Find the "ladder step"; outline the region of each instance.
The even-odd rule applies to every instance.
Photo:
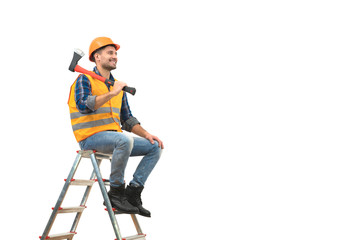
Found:
[[[109,179],[102,179],[105,186],[110,186],[110,182]],[[98,182],[98,179],[93,180],[97,182]]]
[[[58,213],[68,213],[83,212],[83,210],[87,207],[85,206],[77,206],[75,207],[69,207],[59,208]]]
[[[123,240],[130,240],[141,239],[145,240],[146,234],[139,234],[137,235],[130,236],[123,238],[121,239]]]
[[[70,181],[70,185],[85,186],[92,186],[94,184],[95,180],[89,180],[77,179],[73,179]]]
[[[68,233],[63,233],[51,235],[47,236],[46,239],[51,240],[60,240],[67,239],[72,237],[77,233],[73,232],[66,232]]]
[[[110,154],[98,152],[91,150],[80,150],[78,151],[77,152],[82,155],[81,156],[86,158],[90,158],[90,156],[91,154],[95,153],[96,158],[99,159],[108,159],[110,160],[112,158],[112,154]]]

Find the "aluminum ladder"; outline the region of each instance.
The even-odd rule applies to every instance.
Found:
[[[98,182],[103,196],[107,211],[109,215],[115,233],[116,239],[114,240],[133,240],[138,239],[145,240],[145,236],[140,227],[139,223],[135,214],[130,214],[138,234],[133,236],[122,238],[115,214],[117,214],[116,210],[111,205],[105,185],[109,185],[108,180],[103,179],[99,167],[103,159],[107,159],[111,160],[112,155],[98,152],[91,150],[81,150],[77,151],[77,155],[71,170],[68,176],[58,199],[43,233],[39,238],[43,240],[47,239],[52,240],[64,240],[62,239],[72,240],[76,233],[76,229],[80,220],[82,214],[86,207],[85,205],[88,199],[91,190],[94,183]],[[76,215],[72,226],[69,232],[57,234],[49,235],[51,229],[57,215],[64,213],[76,213]],[[70,185],[87,186],[83,196],[83,197],[79,206],[73,207],[61,207],[63,201]],[[74,179],[74,176],[82,158],[90,158],[93,166],[93,171],[89,180]]]

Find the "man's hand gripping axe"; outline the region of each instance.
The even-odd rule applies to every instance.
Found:
[[[74,52],[73,58],[69,67],[69,70],[73,72],[76,72],[90,75],[90,76],[103,82],[106,83],[110,84],[112,87],[114,84],[114,80],[107,79],[93,72],[87,70],[83,68],[78,65],[78,61],[85,55],[83,51],[79,49],[75,49]],[[122,90],[129,93],[133,95],[135,95],[136,91],[136,89],[132,87],[125,86]]]

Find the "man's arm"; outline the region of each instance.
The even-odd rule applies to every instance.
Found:
[[[153,145],[155,140],[159,143],[159,147],[164,148],[163,142],[157,137],[149,133],[144,129],[141,126],[139,121],[132,115],[126,94],[124,92],[123,99],[121,109],[121,117],[122,129],[135,134],[139,136],[149,140]]]
[[[137,124],[132,128],[131,132],[139,136],[149,140],[152,143],[150,144],[154,144],[154,140],[155,140],[159,143],[159,147],[163,149],[164,147],[163,143],[158,137],[153,135],[149,133],[139,124]]]
[[[116,81],[113,88],[110,92],[98,96],[90,94],[92,93],[90,81],[86,76],[87,75],[81,75],[77,80],[75,90],[76,93],[75,96],[76,105],[78,109],[81,113],[90,113],[98,109],[99,108],[113,97],[118,95],[121,91],[124,86],[126,86],[126,83]]]
[[[117,81],[115,81],[112,91],[109,92],[98,96],[96,96],[95,101],[95,105],[94,109],[96,110],[106,103],[107,102],[112,98],[116,96],[122,91],[123,87],[127,86],[127,84],[123,82]]]
[[[91,91],[92,93],[91,85],[89,79],[85,76],[87,75],[80,75],[76,81],[75,92],[75,98],[76,106],[79,111],[79,112],[84,114],[93,112],[95,110],[93,109],[95,102],[95,96],[92,96]]]

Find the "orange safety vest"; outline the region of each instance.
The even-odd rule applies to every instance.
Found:
[[[120,132],[122,132],[120,125],[120,115],[121,107],[122,103],[123,91],[122,91],[95,111],[90,113],[84,114],[80,113],[76,106],[75,97],[75,91],[76,79],[71,87],[68,102],[72,127],[76,140],[79,142],[99,132],[110,130],[114,130]],[[92,94],[98,96],[109,92],[108,88],[104,83],[99,80],[93,78],[85,73],[91,84]],[[110,91],[112,90],[113,86],[111,86]]]

